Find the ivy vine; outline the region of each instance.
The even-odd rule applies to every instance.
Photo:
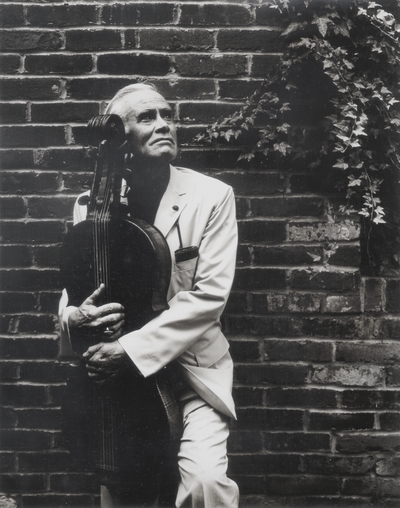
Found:
[[[243,147],[239,159],[250,163],[257,158],[286,161],[286,166],[300,163],[311,170],[322,171],[335,171],[341,174],[336,183],[344,190],[345,200],[338,210],[340,214],[359,214],[364,220],[368,250],[371,239],[375,239],[375,244],[384,241],[385,261],[381,253],[368,261],[377,274],[384,265],[395,269],[399,267],[399,196],[394,194],[399,190],[400,162],[399,144],[400,136],[400,29],[393,14],[387,11],[378,3],[362,0],[268,0],[267,4],[284,28],[282,35],[288,43],[280,61],[244,105],[230,117],[220,119],[207,129],[207,133],[198,136],[198,141],[238,143]],[[326,105],[317,131],[305,121],[305,117],[296,120],[296,94],[302,86],[302,75],[313,72],[323,91]]]

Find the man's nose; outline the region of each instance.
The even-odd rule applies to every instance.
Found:
[[[167,121],[158,113],[156,119],[156,130],[170,131],[170,127]]]

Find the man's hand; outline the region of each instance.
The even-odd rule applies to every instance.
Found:
[[[89,376],[94,382],[101,383],[116,376],[124,370],[129,364],[129,358],[118,341],[113,341],[115,342],[100,343],[90,347],[88,349],[83,355],[88,373]]]
[[[71,330],[76,329],[82,332],[94,335],[101,341],[114,341],[121,336],[125,318],[123,306],[118,303],[110,303],[97,307],[96,304],[104,293],[105,289],[104,284],[101,284],[77,309],[70,314],[68,323]]]

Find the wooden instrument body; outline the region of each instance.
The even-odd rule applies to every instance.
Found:
[[[99,143],[99,158],[90,195],[87,200],[88,211],[87,219],[73,226],[66,235],[61,252],[60,264],[61,280],[67,291],[70,305],[79,306],[103,282],[106,287],[104,301],[95,303],[119,302],[124,308],[125,318],[124,333],[139,329],[159,313],[168,309],[167,296],[171,272],[171,256],[166,240],[155,227],[141,220],[131,218],[121,212],[120,195],[123,155],[116,149],[122,141],[122,122],[115,114],[103,117],[96,117],[89,122],[93,133],[100,138],[104,131],[112,140]],[[147,502],[155,493],[153,489],[143,487],[165,458],[171,448],[171,439],[176,441],[179,430],[177,403],[173,392],[174,368],[169,366],[156,375],[144,378],[137,374],[133,367],[124,370],[121,374],[99,385],[89,379],[82,359],[70,377],[63,407],[66,444],[73,456],[77,469],[100,470],[102,480],[107,484],[118,484],[120,474],[128,474],[131,479],[138,478],[136,503]],[[70,330],[71,346],[80,357],[90,346],[106,340],[98,336]]]
[[[60,269],[62,281],[68,293],[70,305],[79,306],[98,286],[98,282],[104,282],[106,286],[105,300],[98,303],[117,302],[125,308],[125,333],[140,328],[160,312],[168,308],[167,297],[171,271],[171,258],[169,249],[165,239],[155,227],[141,220],[119,217],[110,219],[101,227],[108,229],[104,234],[107,239],[106,253],[101,254],[106,257],[105,262],[107,274],[99,273],[95,261],[98,254],[95,239],[97,226],[93,220],[86,220],[74,226],[66,236],[61,253]],[[74,351],[81,355],[93,342],[95,338],[80,336],[75,338],[72,333],[71,340]]]

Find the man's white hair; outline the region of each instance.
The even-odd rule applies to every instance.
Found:
[[[136,83],[134,84],[128,85],[121,89],[116,94],[111,100],[106,109],[105,114],[109,114],[113,106],[120,100],[127,95],[137,92],[146,91],[150,90],[159,93],[156,87],[151,83]]]

